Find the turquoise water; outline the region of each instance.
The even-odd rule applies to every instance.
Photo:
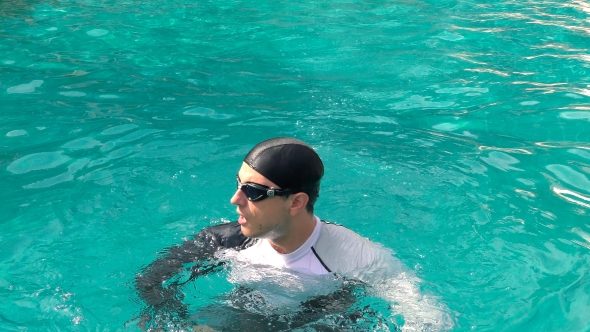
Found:
[[[398,258],[422,280],[422,292],[438,296],[453,316],[456,331],[589,331],[590,323],[590,6],[585,1],[309,1],[305,2],[267,1],[61,1],[3,1],[0,7],[0,197],[0,331],[99,331],[138,330],[136,317],[144,306],[135,294],[132,278],[164,248],[179,242],[206,226],[236,219],[230,201],[241,159],[256,142],[275,136],[293,136],[311,143],[323,159],[327,170],[316,212],[321,218],[338,222],[394,250]]]

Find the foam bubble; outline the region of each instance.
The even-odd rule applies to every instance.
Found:
[[[568,152],[574,154],[575,154],[582,157],[590,160],[590,152],[580,149],[569,149]]]
[[[47,28],[46,31],[55,31],[59,29],[56,27],[49,27],[51,28]]]
[[[132,124],[126,124],[122,125],[116,126],[103,130],[100,135],[112,135],[119,134],[136,128],[139,126]]]
[[[192,134],[196,134],[201,133],[207,131],[207,129],[201,128],[194,128],[196,129],[192,129],[184,130],[176,132],[172,132],[172,134],[185,134],[189,135]]]
[[[393,119],[388,117],[382,116],[354,116],[352,117],[347,117],[348,120],[357,122],[362,123],[380,123],[397,124],[397,122]]]
[[[9,132],[5,135],[8,137],[13,137],[22,136],[28,134],[27,131],[23,130],[14,130]]]
[[[488,157],[481,157],[481,159],[488,164],[497,168],[504,171],[514,170],[519,171],[523,171],[522,169],[511,166],[520,162],[520,161],[512,156],[502,152],[497,151],[493,151],[489,153]]]
[[[82,97],[86,95],[86,93],[78,91],[66,91],[64,92],[60,92],[59,94],[64,96],[71,97]]]
[[[446,31],[445,31],[440,34],[436,36],[437,38],[449,41],[458,41],[464,39],[464,37],[463,36],[459,34]]]
[[[119,145],[131,142],[142,138],[146,136],[155,133],[160,132],[163,130],[147,129],[143,129],[128,134],[115,140],[107,142],[100,148],[100,152],[105,152],[109,151],[115,147]]]
[[[461,124],[449,123],[439,123],[441,124],[434,125],[433,128],[438,130],[445,131],[453,131],[458,129],[463,126],[459,125]]]
[[[454,106],[456,102],[448,101],[440,101],[442,102],[429,101],[430,97],[425,97],[418,95],[412,95],[407,99],[403,101],[393,103],[387,105],[395,110],[407,110],[419,108],[428,109],[442,108],[446,108]]]
[[[569,166],[558,164],[552,164],[545,167],[562,181],[577,188],[581,189],[587,192],[590,192],[590,180],[582,173],[575,170]]]
[[[89,31],[86,33],[90,36],[97,37],[103,36],[109,33],[109,31],[104,29],[94,29]]]
[[[535,105],[541,103],[537,101],[524,101],[519,104],[525,106],[530,106]]]
[[[565,94],[565,96],[576,99],[582,99],[583,97],[577,94],[573,93],[569,93]]]
[[[434,92],[441,94],[456,94],[469,93],[477,95],[479,95],[483,93],[488,93],[489,89],[488,88],[468,87],[458,87],[454,88],[444,88],[438,89]]]
[[[89,149],[101,144],[102,143],[92,138],[86,137],[83,138],[77,139],[62,145],[62,148],[75,149]]]
[[[75,161],[68,166],[68,170],[66,172],[56,176],[52,177],[24,186],[22,188],[28,189],[32,189],[45,188],[50,187],[57,184],[74,180],[74,174],[88,164],[90,160],[89,158],[83,158]]]
[[[7,88],[7,93],[12,94],[19,93],[17,94],[26,93],[30,93],[35,92],[35,89],[41,86],[44,82],[43,80],[34,80],[29,83],[19,85]]]
[[[590,120],[590,112],[587,112],[579,111],[577,112],[562,112],[560,115],[561,119],[562,118],[573,120]]]
[[[31,171],[54,168],[70,160],[71,158],[62,154],[62,150],[57,152],[44,152],[31,154],[18,159],[14,161],[8,165],[7,170],[15,174],[19,174],[26,173]]]
[[[228,114],[218,113],[214,110],[209,108],[201,107],[191,107],[189,108],[182,113],[185,115],[196,116],[205,117],[218,120],[229,119],[233,117],[233,115]]]

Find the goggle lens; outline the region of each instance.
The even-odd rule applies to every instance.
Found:
[[[253,187],[246,184],[242,185],[240,189],[242,190],[250,201],[258,201],[263,199],[267,197],[266,195],[266,191],[264,190],[258,189]]]
[[[237,178],[237,188],[243,191],[249,201],[258,201],[263,199],[267,197],[267,190],[257,188],[248,183],[242,184]]]
[[[262,185],[254,183],[241,183],[239,178],[236,176],[237,184],[237,189],[241,190],[245,194],[249,201],[259,201],[269,197],[289,195],[290,191],[289,189],[276,189]]]

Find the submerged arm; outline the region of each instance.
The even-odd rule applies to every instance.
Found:
[[[345,315],[350,308],[354,305],[357,300],[357,296],[355,294],[355,290],[363,284],[359,282],[349,282],[343,286],[343,287],[332,293],[325,295],[316,296],[300,304],[300,310],[293,319],[290,328],[298,328],[313,322],[315,322],[324,317],[335,314]]]
[[[176,290],[172,289],[172,292],[164,288],[164,283],[183,271],[183,266],[188,263],[197,263],[191,270],[191,276],[187,281],[212,271],[222,263],[216,260],[214,256],[217,251],[224,248],[235,248],[239,250],[248,246],[254,241],[242,235],[239,223],[231,223],[208,227],[195,235],[193,239],[185,241],[182,245],[171,247],[166,250],[166,254],[150,264],[135,278],[135,286],[141,299],[149,305],[156,305],[170,298]],[[176,282],[166,288],[172,288],[180,285]]]
[[[185,241],[182,245],[175,246],[167,249],[164,255],[160,257],[143,269],[136,277],[134,281],[138,296],[149,306],[142,311],[140,326],[144,326],[154,320],[174,320],[186,317],[187,311],[186,305],[182,303],[182,293],[178,291],[185,283],[197,277],[213,271],[225,263],[215,258],[215,253],[219,250],[225,248],[233,248],[240,249],[249,246],[253,240],[245,237],[241,233],[239,224],[237,222],[208,227],[195,235],[193,239]],[[176,276],[186,273],[190,273],[189,277],[182,280],[174,280]],[[190,263],[195,263],[191,268],[184,266]]]
[[[315,296],[301,303],[297,311],[286,313],[264,313],[253,312],[247,308],[247,302],[230,305],[212,305],[201,309],[195,318],[214,329],[221,331],[257,332],[288,331],[295,329],[308,327],[318,331],[333,330],[330,326],[322,323],[321,319],[331,315],[338,315],[343,318],[352,317],[355,313],[348,312],[356,301],[356,288],[360,283],[348,283],[330,294]],[[237,296],[249,293],[251,289],[243,287],[239,288]]]
[[[182,271],[185,264],[193,262],[208,262],[213,258],[214,250],[211,246],[205,246],[200,240],[207,237],[203,231],[196,235],[194,239],[185,241],[182,245],[175,246],[167,249],[165,254],[150,264],[139,274],[135,277],[135,286],[140,297],[144,301],[149,305],[157,305],[173,297],[178,284],[174,283],[168,287],[164,288],[164,283]]]

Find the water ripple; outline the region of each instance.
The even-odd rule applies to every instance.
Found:
[[[3,2],[0,11],[2,22],[0,164],[6,172],[0,194],[3,205],[0,233],[0,292],[16,307],[0,315],[1,326],[16,330],[22,326],[56,329],[116,330],[142,309],[126,281],[156,257],[154,253],[180,241],[202,227],[220,222],[236,214],[227,200],[235,188],[232,178],[245,154],[259,141],[275,136],[295,136],[311,143],[325,161],[326,173],[317,212],[397,251],[396,255],[422,278],[424,291],[439,295],[455,314],[457,330],[587,331],[588,319],[590,225],[587,221],[590,212],[589,77],[589,4],[584,0],[379,2],[341,0],[298,3],[281,0],[252,3],[222,0],[197,2],[89,2],[76,8],[67,3]],[[386,306],[379,312],[402,325],[403,315],[390,314]],[[212,299],[201,294],[195,304]],[[211,286],[213,297],[220,290]]]
[[[559,188],[554,186],[551,190],[561,198],[567,201],[586,208],[590,208],[590,197],[583,195],[580,193],[571,190]]]
[[[63,151],[58,151],[56,152],[44,152],[31,154],[20,158],[14,161],[8,165],[7,170],[15,174],[21,174],[26,173],[32,171],[48,169],[54,168],[67,162],[72,159],[66,155],[62,155]]]
[[[487,157],[480,157],[480,159],[490,165],[499,169],[503,171],[515,170],[516,171],[524,171],[524,169],[513,167],[512,165],[516,164],[521,162],[519,160],[505,153],[497,151],[491,151]]]
[[[590,181],[585,175],[581,173],[576,171],[569,166],[562,165],[556,164],[547,165],[546,168],[564,182],[572,186],[587,192],[590,193]]]
[[[39,181],[23,186],[23,188],[28,189],[32,189],[47,188],[63,182],[72,181],[74,178],[74,174],[88,164],[90,160],[88,158],[84,158],[71,163],[68,167],[67,172],[61,174],[56,176],[52,177]]]
[[[31,93],[35,92],[35,90],[43,85],[44,81],[42,80],[34,80],[29,83],[19,85],[7,88],[7,93],[12,94],[20,94]]]

